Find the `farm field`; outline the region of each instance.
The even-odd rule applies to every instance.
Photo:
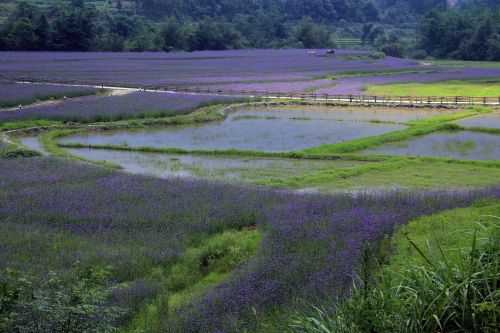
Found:
[[[387,331],[403,331],[405,315],[413,328],[426,321],[399,304],[415,306],[406,295],[383,289],[391,283],[424,283],[406,272],[417,272],[419,265],[439,275],[443,258],[432,256],[431,266],[425,257],[441,245],[452,266],[473,250],[498,251],[492,244],[499,238],[495,221],[500,214],[500,148],[497,105],[404,105],[377,103],[343,103],[311,98],[297,100],[235,93],[184,93],[152,88],[157,85],[194,88],[200,86],[223,90],[372,94],[372,86],[394,97],[403,92],[398,86],[419,85],[422,96],[462,80],[462,93],[478,82],[497,94],[498,68],[464,64],[423,65],[412,59],[372,58],[369,51],[340,50],[335,57],[308,57],[306,50],[258,50],[179,53],[5,53],[0,69],[5,87],[26,88],[28,96],[35,85],[48,94],[55,85],[21,84],[6,80],[6,76],[49,80],[93,81],[92,94],[45,104],[38,97],[19,109],[0,109],[0,332],[17,332],[13,327],[22,327],[24,331],[63,332],[314,332],[314,320],[329,318],[326,327],[334,332],[347,322],[363,327],[356,310],[362,296],[369,302],[384,302],[388,307],[374,307]],[[493,327],[492,311],[473,309],[476,320],[486,327]],[[457,314],[436,310],[445,327],[453,327]],[[493,296],[480,292],[473,304],[488,303]],[[124,87],[128,84],[144,85],[148,91]],[[494,265],[487,256],[476,265]],[[117,86],[99,86],[99,81],[113,83]],[[368,266],[374,279],[363,274]],[[383,293],[391,296],[383,300],[376,298]],[[430,295],[418,294],[424,303]],[[458,236],[466,229],[467,238]]]
[[[415,82],[423,83],[456,80],[498,79],[500,72],[498,65],[491,68],[468,66],[461,64],[428,65],[414,60],[389,57],[370,57],[373,52],[354,50],[336,50],[337,57],[307,57],[306,50],[258,50],[206,51],[185,53],[96,53],[60,52],[56,54],[39,52],[22,53],[16,52],[7,52],[3,54],[5,60],[0,63],[0,72],[5,78],[14,77],[18,79],[45,80],[65,80],[79,84],[83,81],[100,85],[102,81],[111,84],[130,84],[146,86],[166,86],[180,88],[202,89],[272,92],[303,92],[323,94],[367,94],[364,90],[367,85]],[[326,50],[318,50],[320,55],[324,55]],[[493,82],[491,86],[499,86]]]
[[[8,83],[0,83],[0,107],[10,107],[29,104],[39,101],[54,99],[59,99],[92,95],[98,93],[98,89],[89,87],[81,87],[58,85],[36,84]]]
[[[453,81],[439,82],[431,84],[413,83],[396,84],[373,86],[368,86],[366,90],[367,93],[375,95],[417,96],[430,96],[434,95],[439,96],[496,96],[500,95],[500,80],[482,80],[477,81],[473,80],[467,81]]]

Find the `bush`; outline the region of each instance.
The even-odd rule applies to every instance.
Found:
[[[125,313],[122,309],[105,305],[107,300],[111,294],[102,284],[109,274],[108,269],[85,269],[77,267],[78,275],[71,281],[65,282],[56,273],[51,273],[45,278],[20,273],[15,271],[7,270],[0,282],[0,331],[5,333],[16,332],[66,333],[89,332],[112,332],[116,330],[114,323]]]

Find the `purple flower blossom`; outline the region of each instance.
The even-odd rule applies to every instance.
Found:
[[[204,104],[227,100],[232,98],[212,95],[175,94],[167,93],[141,92],[136,92],[125,95],[118,96],[96,97],[96,96],[81,98],[76,100],[68,100],[55,104],[34,106],[15,111],[8,111],[0,112],[0,123],[2,122],[31,119],[46,119],[68,121],[77,121],[82,122],[95,121],[114,120],[133,117],[137,118],[149,116],[166,116],[186,113]]]
[[[32,103],[37,100],[43,100],[53,98],[74,97],[93,94],[97,92],[97,88],[69,86],[60,85],[38,84],[4,83],[0,83],[0,107],[7,107],[27,104]]]
[[[179,324],[185,323],[185,331],[224,331],[236,323],[250,329],[255,322],[252,308],[260,315],[273,308],[285,306],[296,297],[314,297],[323,295],[342,296],[347,290],[364,245],[368,242],[376,245],[397,226],[419,216],[468,205],[476,199],[487,196],[500,197],[500,189],[447,192],[400,192],[323,195],[319,194],[303,194],[250,187],[243,187],[197,180],[163,179],[133,175],[53,158],[30,158],[11,160],[0,159],[0,170],[5,177],[0,177],[0,219],[2,226],[0,237],[0,266],[40,271],[64,270],[77,260],[83,265],[113,265],[113,281],[130,282],[129,287],[114,291],[114,303],[125,304],[150,298],[155,285],[148,286],[145,280],[149,268],[156,266],[167,267],[181,256],[186,245],[200,235],[208,235],[228,229],[240,229],[254,224],[262,227],[264,238],[256,257],[232,273],[230,278],[178,312]]]

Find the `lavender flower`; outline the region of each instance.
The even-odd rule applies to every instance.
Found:
[[[175,94],[165,93],[143,92],[137,92],[119,96],[95,97],[96,96],[64,101],[56,104],[27,107],[21,110],[0,112],[0,123],[4,122],[31,119],[44,119],[81,122],[102,121],[117,120],[127,118],[156,117],[160,117],[186,113],[202,105],[232,99],[228,97],[209,95]]]
[[[39,100],[44,100],[52,98],[73,97],[95,94],[99,89],[94,88],[58,85],[40,84],[3,83],[0,83],[0,107],[8,107],[29,104]]]
[[[113,265],[111,281],[128,282],[130,287],[114,291],[114,303],[130,305],[130,300],[149,299],[155,287],[144,282],[151,267],[167,267],[182,255],[187,244],[194,239],[229,229],[240,229],[254,224],[263,228],[264,239],[257,256],[234,272],[228,280],[178,312],[179,324],[186,331],[225,331],[235,323],[250,328],[256,323],[252,308],[260,315],[273,308],[287,305],[296,297],[313,297],[325,294],[339,296],[345,294],[364,245],[368,242],[376,245],[397,226],[419,216],[468,205],[476,199],[487,196],[500,197],[500,189],[450,192],[404,192],[324,195],[318,194],[297,194],[290,192],[182,179],[169,180],[133,175],[53,158],[29,158],[12,160],[0,159],[0,169],[5,177],[0,177],[0,219],[2,226],[0,237],[0,266],[44,272],[49,270],[65,271],[77,260],[84,266]]]

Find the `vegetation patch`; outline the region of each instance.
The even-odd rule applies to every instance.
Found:
[[[231,272],[252,259],[256,254],[261,241],[261,232],[256,229],[246,229],[242,231],[226,231],[221,234],[213,236],[199,244],[187,248],[181,259],[169,269],[165,270],[158,269],[153,271],[153,277],[161,280],[162,289],[155,299],[139,311],[125,330],[134,332],[139,330],[147,332],[160,332],[158,327],[162,327],[169,321],[171,326],[175,320],[175,310],[187,304],[228,278]]]
[[[334,304],[326,302],[322,305],[299,311],[288,329],[293,332],[338,332],[395,331],[418,332],[445,331],[470,331],[495,332],[499,323],[497,285],[500,276],[498,259],[500,230],[498,226],[500,207],[499,200],[483,200],[468,208],[455,210],[418,219],[401,228],[390,242],[390,246],[378,253],[378,258],[386,262],[380,269],[375,263],[372,248],[365,248],[358,275],[348,300],[338,301]],[[394,249],[394,253],[384,251]]]
[[[370,85],[366,88],[365,92],[372,95],[405,96],[460,96],[483,97],[495,97],[500,96],[500,79],[486,79],[484,80],[455,80],[431,83],[406,83],[382,85]]]

